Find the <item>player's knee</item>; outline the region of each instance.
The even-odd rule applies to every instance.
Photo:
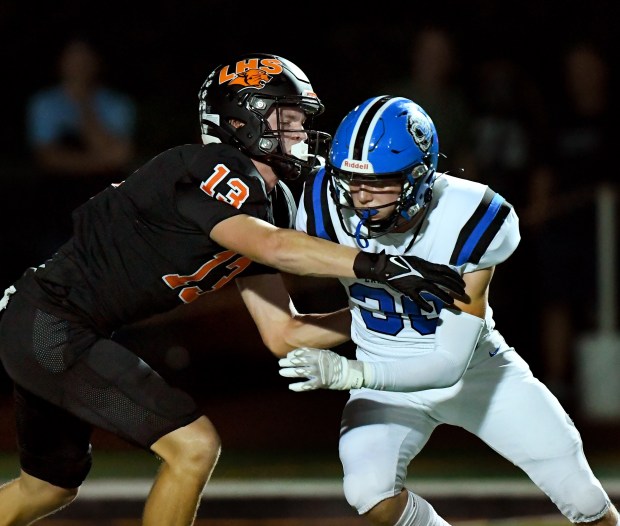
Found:
[[[389,507],[392,497],[399,494],[402,488],[395,487],[394,477],[381,479],[376,473],[355,473],[344,476],[343,486],[345,497],[350,506],[356,509],[360,515],[368,512],[380,503],[386,502],[377,512],[385,507]]]
[[[221,447],[219,435],[202,436],[202,440],[192,441],[186,449],[180,459],[180,466],[185,473],[194,472],[199,476],[210,475],[219,458]]]
[[[201,475],[210,473],[217,462],[221,449],[221,441],[219,435],[207,417],[202,417],[192,423],[176,430],[166,435],[153,444],[151,449],[167,463],[171,468],[182,470],[184,474],[194,473]]]
[[[374,524],[395,524],[401,515],[407,502],[407,492],[402,492],[398,495],[387,498],[379,502],[366,513],[366,517]]]
[[[607,511],[610,505],[609,499],[602,487],[585,472],[579,472],[569,477],[562,483],[562,500],[556,504],[562,513],[573,523],[591,522],[599,519],[603,517]]]

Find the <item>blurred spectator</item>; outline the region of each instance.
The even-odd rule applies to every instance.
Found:
[[[505,57],[491,57],[477,64],[473,68],[471,97],[473,112],[472,139],[478,177],[514,205],[519,214],[524,213],[527,200],[529,174],[548,145],[543,142],[548,124],[547,111],[542,94],[527,71],[515,61]],[[531,299],[523,295],[515,295],[510,291],[527,289],[530,278],[519,270],[527,266],[531,256],[530,236],[523,236],[519,249],[505,264],[508,268],[494,277],[492,287],[496,301],[493,310],[505,312],[503,333],[525,354],[535,339],[535,328],[530,324],[525,327],[513,313],[530,307]],[[537,357],[533,351],[527,361]]]
[[[27,106],[27,136],[39,174],[38,196],[38,219],[33,221],[31,238],[39,240],[35,257],[46,258],[71,235],[71,210],[112,182],[119,182],[126,177],[134,154],[134,133],[136,118],[136,106],[128,95],[114,90],[103,84],[103,69],[102,58],[90,42],[81,38],[73,38],[67,42],[60,52],[57,65],[59,78],[58,84],[35,93],[29,100]]]
[[[534,292],[540,304],[541,312],[539,331],[541,336],[540,348],[544,367],[544,381],[557,396],[565,402],[571,402],[573,379],[573,362],[575,336],[584,331],[595,329],[597,279],[596,274],[597,252],[594,196],[599,183],[615,179],[612,137],[615,115],[611,97],[610,68],[607,59],[591,42],[578,42],[565,51],[562,63],[562,89],[550,95],[552,133],[550,137],[548,152],[548,164],[532,173],[530,189],[530,207],[524,216],[525,224],[533,228],[535,233],[538,278]]]
[[[525,70],[514,61],[507,58],[493,58],[482,62],[476,66],[474,73],[474,88],[472,92],[474,113],[473,126],[473,150],[479,177],[507,199],[520,210],[527,200],[527,185],[523,183],[528,179],[531,168],[536,165],[544,147],[542,139],[548,126],[547,110],[541,93]]]
[[[436,127],[442,131],[440,146],[440,152],[446,157],[440,159],[439,169],[444,172],[449,172],[454,175],[472,179],[476,178],[471,149],[471,109],[465,92],[461,86],[458,67],[460,63],[455,42],[447,29],[434,25],[428,25],[416,31],[409,49],[409,59],[406,76],[377,87],[378,91],[388,94],[410,98],[425,109],[432,119]]]

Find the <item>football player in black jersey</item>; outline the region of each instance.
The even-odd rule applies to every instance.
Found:
[[[278,270],[300,275],[358,277],[386,284],[426,306],[419,293],[427,291],[450,303],[464,291],[462,278],[448,266],[430,263],[415,257],[367,253],[294,231],[296,204],[282,180],[303,176],[321,163],[320,147],[329,144],[329,135],[309,129],[307,121],[324,110],[305,74],[290,61],[275,55],[252,53],[215,68],[198,93],[203,144],[176,146],[153,158],[122,182],[97,194],[73,212],[74,234],[44,265],[30,269],[5,293],[0,331],[0,359],[15,385],[15,404],[21,474],[0,488],[0,524],[27,525],[71,503],[91,466],[91,431],[95,425],[155,454],[163,461],[144,508],[143,525],[193,525],[200,495],[218,459],[221,441],[213,425],[186,393],[172,387],[136,355],[113,339],[114,332],[124,325],[167,311],[218,289],[238,278],[243,297],[267,346],[279,357],[301,345],[328,348],[348,340],[349,319],[347,309],[330,316],[298,315],[292,307]],[[266,295],[281,307],[281,316],[261,316],[260,305]]]

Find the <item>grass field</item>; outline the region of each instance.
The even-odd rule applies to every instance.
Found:
[[[264,396],[259,406],[229,396],[209,406],[209,413],[224,437],[224,450],[199,510],[196,526],[362,526],[366,523],[350,509],[342,494],[340,465],[337,453],[337,433],[341,400],[338,394],[324,393],[319,404],[277,393],[272,396]],[[428,445],[415,460],[410,469],[408,486],[426,498],[454,526],[570,526],[540,490],[518,469],[475,438],[459,429],[443,427],[436,431]],[[93,468],[75,503],[60,512],[37,523],[46,526],[139,526],[143,503],[158,466],[157,460],[146,452],[125,446],[107,436],[96,434],[93,441],[94,451]],[[615,501],[620,503],[620,426],[580,426],[588,458],[593,469]],[[4,431],[0,453],[0,483],[15,476],[18,469],[14,438],[9,435],[14,424],[9,411],[0,412],[0,428]],[[306,425],[292,425],[292,415],[303,415]],[[325,419],[322,429],[315,424]],[[252,448],[236,446],[251,444]]]
[[[367,523],[348,507],[342,495],[340,465],[334,451],[306,453],[286,451],[263,452],[249,451],[225,451],[204,496],[195,526],[362,526]],[[541,492],[516,468],[491,452],[477,451],[475,455],[466,455],[462,450],[440,451],[430,449],[416,459],[414,473],[410,473],[411,487],[426,498],[454,526],[557,526],[569,524]],[[72,506],[39,522],[43,526],[139,526],[142,506],[158,464],[153,456],[138,450],[96,452],[93,469],[78,498]],[[592,456],[593,466],[614,499],[620,498],[620,464],[616,456],[608,452]],[[18,461],[12,454],[0,454],[0,481],[12,477]]]
[[[290,519],[197,519],[195,526],[362,526],[368,523],[360,519],[350,519],[336,518],[332,519],[320,518],[311,519],[297,518]],[[454,526],[566,526],[571,524],[567,521],[548,517],[536,517],[532,518],[515,518],[494,520],[454,521],[449,522]],[[63,519],[54,520],[49,518],[36,523],[42,526],[140,526],[140,519],[121,519],[109,521],[90,521]]]

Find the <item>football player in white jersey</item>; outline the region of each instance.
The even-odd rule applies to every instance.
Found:
[[[425,309],[386,285],[367,279],[340,279],[348,295],[352,321],[351,336],[357,347],[355,361],[325,349],[299,348],[280,360],[282,376],[303,379],[289,385],[295,392],[321,388],[352,390],[342,416],[339,452],[344,471],[344,491],[348,503],[375,525],[422,526],[447,524],[427,501],[404,486],[408,467],[440,423],[465,428],[520,468],[542,489],[571,522],[618,526],[618,513],[584,457],[580,434],[554,395],[534,377],[528,365],[497,331],[488,299],[493,270],[513,253],[520,240],[517,214],[508,202],[486,185],[436,172],[439,153],[438,136],[431,118],[412,100],[384,95],[368,99],[350,112],[337,129],[326,166],[305,184],[295,226],[309,234],[377,254],[418,256],[432,262],[450,265],[464,276],[467,296],[450,307],[431,294],[422,293],[428,303]]]

